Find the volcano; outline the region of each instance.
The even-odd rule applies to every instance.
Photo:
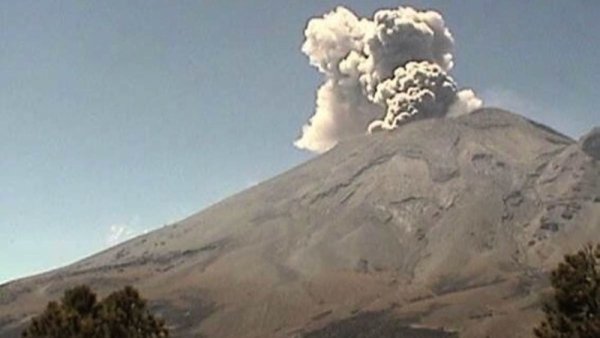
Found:
[[[510,337],[526,337],[541,316],[540,308],[548,285],[547,273],[566,254],[600,238],[600,130],[596,129],[577,141],[521,116],[498,109],[486,108],[462,117],[427,119],[406,124],[394,131],[358,136],[338,144],[335,148],[289,171],[224,200],[189,218],[126,242],[64,268],[0,285],[0,337],[17,337],[32,315],[40,313],[48,300],[59,298],[65,289],[85,282],[103,295],[125,285],[135,285],[149,301],[154,312],[166,319],[175,337],[397,337]]]

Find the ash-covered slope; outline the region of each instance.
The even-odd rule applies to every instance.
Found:
[[[538,319],[539,293],[546,285],[545,274],[563,255],[589,241],[600,240],[600,132],[593,132],[579,143],[516,115],[496,109],[486,109],[455,119],[432,119],[407,124],[395,132],[361,136],[341,144],[325,154],[290,171],[225,200],[181,222],[134,239],[68,267],[0,286],[0,336],[9,337],[51,298],[57,298],[65,288],[84,282],[106,292],[126,284],[134,284],[151,300],[153,305],[172,325],[176,336],[190,337],[202,334],[211,337],[282,337],[335,332],[335,328],[368,311],[399,320],[410,331],[409,325],[451,330],[465,337],[507,337],[528,336],[534,321]]]

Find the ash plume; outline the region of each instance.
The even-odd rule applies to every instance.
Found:
[[[310,64],[316,67],[324,76],[324,82],[318,90],[315,113],[302,129],[302,135],[294,144],[299,148],[321,153],[330,149],[340,140],[369,131],[392,130],[409,121],[427,117],[455,116],[467,113],[481,106],[481,102],[471,90],[458,91],[456,83],[447,73],[453,68],[453,54],[454,40],[441,15],[434,11],[421,11],[408,7],[379,10],[370,18],[360,18],[344,7],[338,7],[322,17],[310,19],[307,26],[302,50],[309,58]]]

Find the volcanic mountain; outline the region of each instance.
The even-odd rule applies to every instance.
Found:
[[[518,115],[488,107],[462,117],[418,120],[393,131],[361,136],[342,142],[330,151],[283,174],[226,199],[182,221],[131,240],[69,266],[40,275],[11,282],[0,287],[0,337],[16,337],[31,315],[40,312],[48,300],[58,298],[66,288],[85,282],[103,294],[128,284],[135,285],[150,302],[154,311],[168,320],[175,337],[387,337],[389,332],[406,337],[530,337],[531,328],[541,316],[540,305],[548,285],[547,274],[563,256],[590,241],[600,241],[600,130],[596,129],[578,142]]]

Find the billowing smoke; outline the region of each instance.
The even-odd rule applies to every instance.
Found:
[[[387,108],[384,119],[372,122],[369,127],[369,132],[378,129],[391,130],[397,128],[401,124],[417,117],[438,116],[443,116],[456,97],[456,84],[438,65],[427,61],[416,62],[412,61],[403,66],[396,68],[393,77],[379,84],[373,101]]]
[[[454,41],[440,14],[433,11],[418,11],[409,7],[377,11],[372,19],[360,18],[344,7],[339,7],[322,17],[310,20],[305,32],[306,39],[301,50],[308,56],[311,64],[325,76],[325,80],[317,92],[316,112],[302,130],[302,136],[294,143],[297,147],[321,153],[331,148],[340,140],[369,131],[391,130],[406,122],[427,117],[455,116],[467,113],[481,106],[481,102],[471,90],[458,91],[456,83],[447,73],[453,66],[452,50]]]

